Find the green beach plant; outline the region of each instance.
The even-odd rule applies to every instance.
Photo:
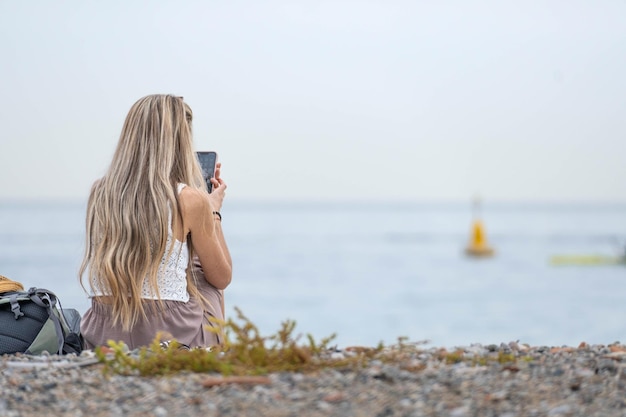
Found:
[[[296,321],[286,319],[275,334],[263,337],[256,326],[236,307],[236,318],[221,322],[215,321],[216,326],[212,331],[224,332],[225,344],[216,347],[187,349],[175,340],[165,346],[161,345],[162,335],[157,335],[151,345],[131,352],[123,342],[108,341],[108,347],[96,347],[95,353],[100,362],[104,364],[103,372],[138,376],[169,375],[180,372],[215,373],[227,376],[258,376],[278,372],[293,372],[310,373],[325,369],[356,369],[365,367],[374,359],[382,363],[393,364],[407,371],[416,372],[423,370],[425,366],[423,362],[415,359],[422,351],[421,346],[428,341],[410,343],[406,337],[399,337],[397,344],[390,346],[362,347],[356,346],[346,348],[342,354],[334,355],[338,351],[329,344],[336,338],[335,334],[317,341],[308,333],[305,342],[301,342],[301,335],[295,335]],[[443,349],[435,356],[449,366],[463,361],[472,366],[484,366],[494,362],[503,365],[514,365],[518,358],[510,353],[499,352],[478,358],[466,355],[461,348],[450,352]]]
[[[379,349],[365,350],[345,357],[337,358],[330,354],[329,344],[337,336],[333,335],[316,342],[310,334],[307,335],[307,343],[298,343],[301,337],[294,335],[296,324],[293,320],[284,321],[275,335],[262,336],[256,326],[239,309],[235,308],[237,320],[230,319],[224,322],[215,322],[225,335],[225,345],[206,349],[201,348],[185,349],[175,340],[164,347],[160,345],[161,335],[157,335],[150,347],[142,347],[132,354],[123,342],[109,341],[108,347],[96,347],[95,354],[105,366],[103,371],[126,375],[166,375],[183,371],[210,373],[218,373],[224,375],[263,375],[274,372],[287,372],[291,371],[308,372],[331,367],[363,366]]]

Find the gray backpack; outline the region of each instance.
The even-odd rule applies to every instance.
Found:
[[[80,324],[80,314],[75,309],[62,309],[59,301],[55,294],[48,290],[34,287],[26,291],[13,291],[0,293],[0,354],[22,353],[38,355],[46,351],[51,354],[61,354],[74,353],[79,354],[82,350],[82,339],[79,328]]]

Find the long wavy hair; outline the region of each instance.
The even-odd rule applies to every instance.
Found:
[[[171,95],[151,95],[139,99],[131,108],[126,118],[110,167],[104,176],[93,184],[88,202],[86,218],[86,248],[79,274],[81,284],[85,289],[84,276],[86,271],[91,292],[110,296],[114,323],[121,323],[124,330],[130,330],[141,317],[147,318],[146,310],[141,298],[143,283],[146,276],[153,292],[161,302],[157,284],[157,275],[161,261],[167,248],[169,221],[176,218],[182,222],[178,202],[177,184],[184,183],[195,188],[205,188],[200,167],[193,149],[191,124],[192,120],[192,111],[182,98]],[[191,296],[203,299],[200,295],[188,267],[187,280],[188,290]],[[190,260],[194,250],[190,247]],[[169,253],[174,249],[170,244]]]

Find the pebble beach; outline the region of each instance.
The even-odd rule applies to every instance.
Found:
[[[6,417],[49,416],[81,417],[118,416],[271,416],[275,417],[318,416],[448,416],[452,417],[475,416],[513,417],[518,416],[626,416],[626,347],[618,342],[608,345],[581,344],[576,347],[530,346],[512,342],[498,345],[473,345],[450,350],[434,347],[421,347],[391,362],[374,359],[362,368],[326,369],[306,374],[293,372],[251,377],[225,377],[221,375],[183,372],[170,376],[139,377],[103,373],[104,365],[98,362],[90,350],[79,355],[3,355],[0,359],[0,415]],[[354,348],[332,351],[336,357],[352,354]]]

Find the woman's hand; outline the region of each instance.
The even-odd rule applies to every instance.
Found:
[[[220,211],[222,206],[225,195],[225,191],[227,187],[226,183],[224,181],[221,177],[221,162],[217,162],[214,175],[210,180],[213,187],[212,191],[209,196],[213,210]]]

